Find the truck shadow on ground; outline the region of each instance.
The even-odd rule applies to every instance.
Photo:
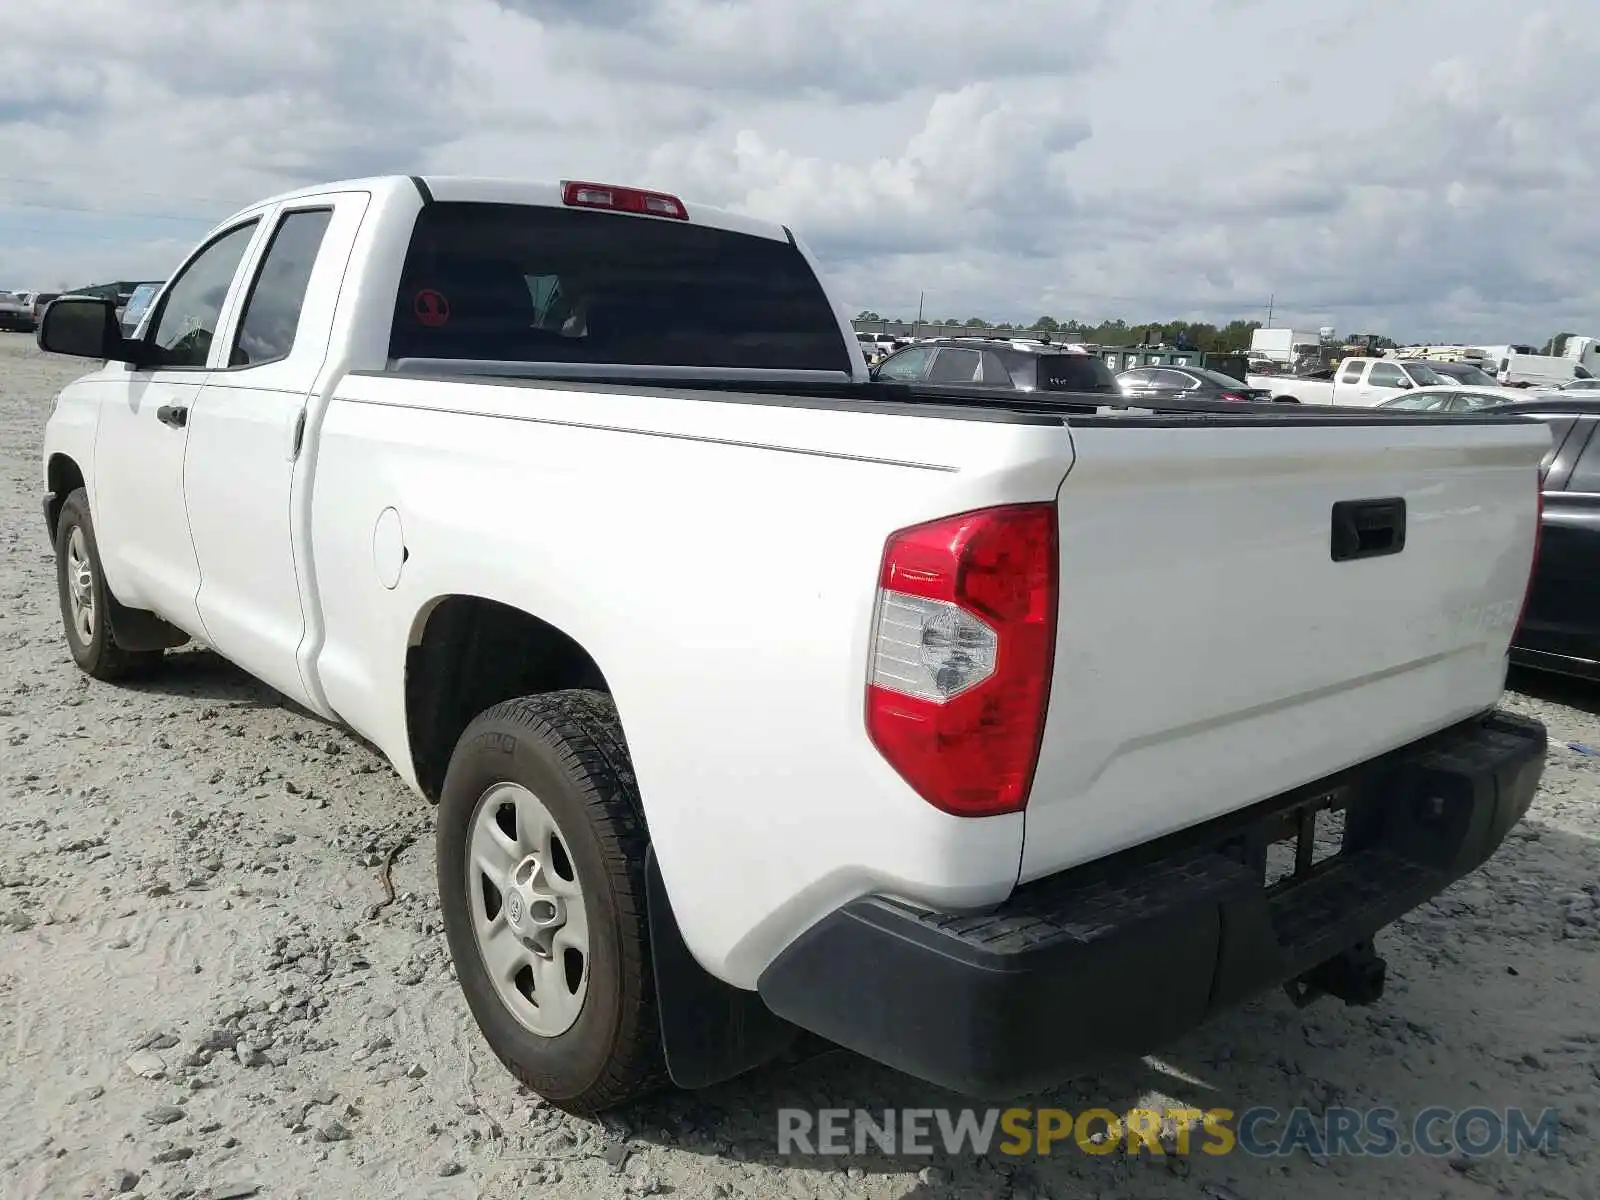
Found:
[[[279,708],[321,722],[322,718],[249,674],[208,647],[190,645],[166,652],[155,671],[126,682],[128,689],[154,694],[215,701],[237,708],[260,709]]]
[[[1600,979],[1595,840],[1529,821],[1483,868],[1379,935],[1390,973],[1386,995],[1371,1007],[1348,1007],[1328,997],[1299,1010],[1278,990],[1217,1016],[1173,1045],[1102,1068],[1046,1093],[992,1106],[1066,1110],[1074,1117],[1090,1109],[1229,1110],[1273,1109],[1278,1115],[1256,1127],[1266,1140],[1282,1138],[1290,1111],[1301,1107],[1318,1120],[1330,1107],[1393,1108],[1402,1140],[1423,1110],[1521,1107],[1534,1122],[1547,1107],[1582,1125],[1600,1077],[1590,998]],[[887,1109],[969,1109],[980,1119],[988,1105],[920,1082],[825,1043],[807,1042],[788,1059],[702,1093],[668,1092],[623,1113],[634,1139],[787,1175],[796,1194],[979,1198],[1200,1196],[1215,1200],[1268,1200],[1300,1189],[1314,1194],[1483,1195],[1501,1192],[1568,1195],[1552,1167],[1589,1160],[1589,1141],[1564,1128],[1552,1161],[1533,1151],[1470,1160],[1458,1154],[1356,1157],[1291,1147],[1280,1154],[1216,1153],[1217,1141],[1196,1126],[1184,1152],[1126,1154],[1127,1139],[1103,1153],[1088,1152],[1068,1132],[1047,1152],[1003,1153],[1007,1135],[998,1129],[988,1154],[944,1153],[937,1125],[925,1118],[934,1153],[893,1157],[864,1140],[858,1154],[850,1116],[843,1128],[852,1152],[836,1155],[779,1152],[780,1110],[865,1110],[880,1124]],[[1573,896],[1588,896],[1588,924],[1568,924]]]
[[[131,680],[122,686],[148,694],[215,702],[237,710],[282,710],[347,739],[354,745],[387,762],[380,749],[347,727],[325,718],[251,675],[214,651],[204,646],[188,646],[166,652],[157,671],[143,678]]]
[[[1533,670],[1525,667],[1512,667],[1508,674],[1506,688],[1543,702],[1564,705],[1595,716],[1600,716],[1600,681]]]

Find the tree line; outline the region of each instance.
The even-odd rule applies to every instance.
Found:
[[[1028,325],[998,325],[975,315],[964,320],[953,317],[922,321],[923,327],[951,327],[968,330],[1005,329],[1025,329],[1087,343],[1108,346],[1129,346],[1143,344],[1181,345],[1205,352],[1218,353],[1249,349],[1252,331],[1262,327],[1262,322],[1237,320],[1222,326],[1200,322],[1171,321],[1131,324],[1120,318],[1101,321],[1097,324],[1071,319],[1062,321],[1045,314]],[[915,323],[894,317],[887,318],[867,309],[857,315],[857,321],[887,321],[893,324],[907,325]]]

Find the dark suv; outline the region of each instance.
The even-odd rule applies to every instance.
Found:
[[[1479,413],[1528,415],[1547,424],[1552,440],[1541,462],[1542,492],[1542,528],[1533,575],[1522,618],[1509,650],[1513,664],[1600,681],[1600,396],[1587,399],[1548,397],[1477,409]]]
[[[1111,369],[1101,358],[1052,343],[1028,340],[969,337],[930,338],[905,347],[886,357],[873,371],[873,379],[910,384],[941,384],[978,387],[1120,395],[1120,390]]]

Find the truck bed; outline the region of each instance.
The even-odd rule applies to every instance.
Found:
[[[888,532],[937,515],[999,502],[1056,499],[1061,553],[1057,638],[1049,710],[1015,879],[1035,879],[1200,822],[1383,753],[1490,707],[1502,691],[1506,649],[1526,585],[1545,428],[1519,416],[1170,400],[1108,405],[1105,396],[803,379],[712,379],[679,374],[490,372],[433,365],[370,374],[357,389],[392,405],[412,394],[455,411],[634,433],[853,461],[861,467],[783,468],[684,450],[682,471],[717,471],[774,535],[812,548],[796,554],[825,590],[864,575]],[[1403,500],[1403,541],[1395,552],[1335,558],[1341,505]],[[871,619],[871,590],[860,586],[833,617],[861,640]],[[824,535],[793,532],[805,520],[829,524]],[[789,496],[797,486],[812,499],[797,510]],[[867,464],[890,473],[863,478]],[[628,487],[616,473],[603,486]]]
[[[1099,394],[939,385],[868,382],[794,377],[763,379],[641,369],[627,372],[560,365],[411,360],[389,370],[351,372],[368,377],[584,391],[602,390],[620,395],[661,395],[731,402],[967,420],[1003,421],[1085,428],[1130,423],[1149,428],[1201,424],[1219,427],[1354,425],[1438,425],[1534,423],[1518,414],[1454,413],[1328,405],[1247,405],[1218,400],[1142,397],[1135,403]]]

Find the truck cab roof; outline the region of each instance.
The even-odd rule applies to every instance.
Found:
[[[530,181],[487,176],[449,175],[408,175],[394,174],[338,180],[278,194],[235,212],[226,223],[280,204],[341,192],[366,191],[383,198],[404,190],[416,190],[426,203],[439,201],[563,207],[563,187],[571,181]],[[780,241],[795,241],[787,226],[674,197],[682,206],[690,223]],[[598,187],[622,187],[622,185],[591,185]]]

